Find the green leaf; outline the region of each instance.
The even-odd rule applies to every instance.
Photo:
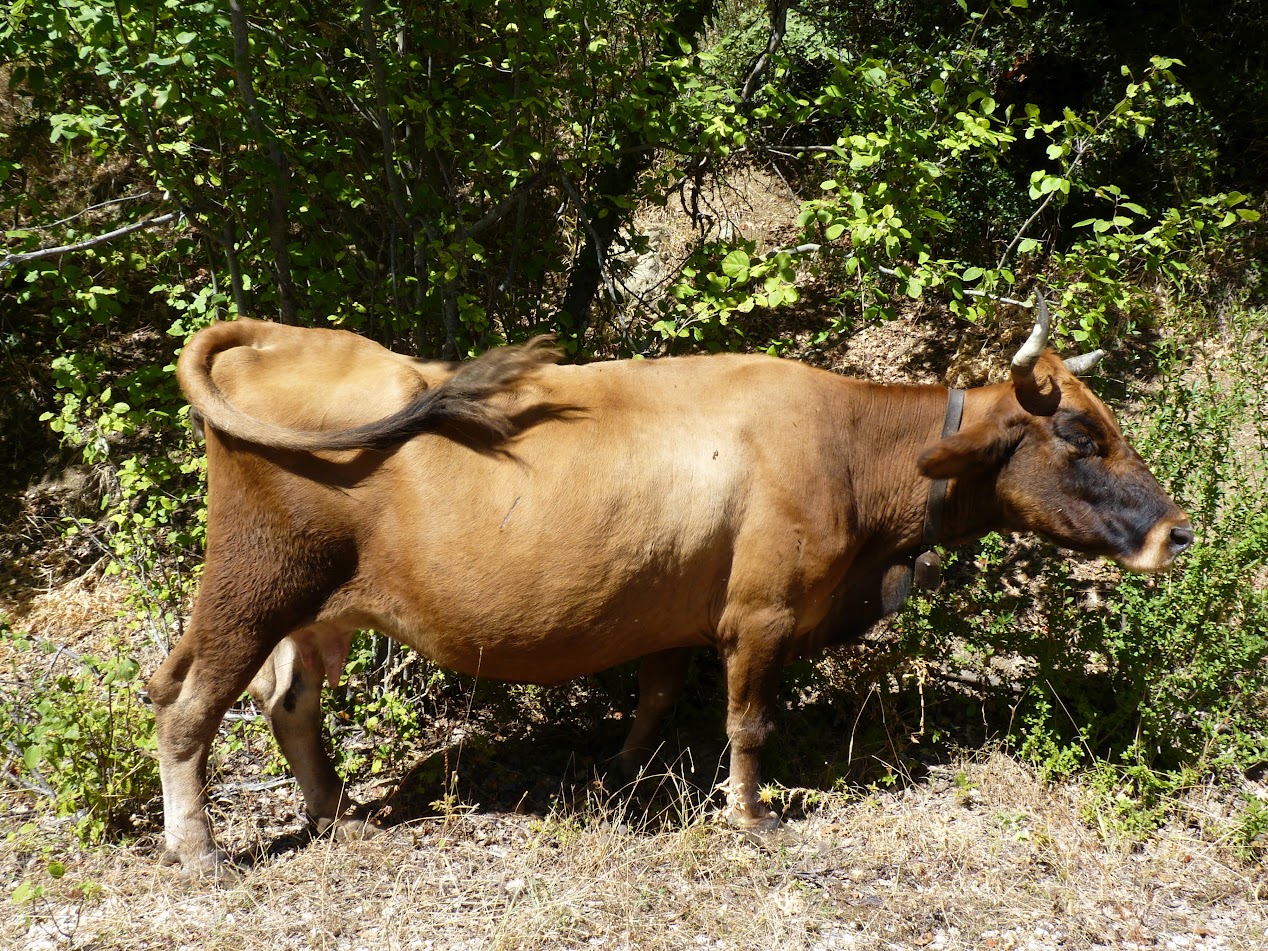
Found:
[[[984,273],[984,269],[977,266],[973,266],[966,269],[962,275],[962,279],[965,283],[976,281],[981,278]]]
[[[750,261],[748,254],[739,248],[730,252],[723,260],[721,264],[721,271],[740,285],[749,279]]]

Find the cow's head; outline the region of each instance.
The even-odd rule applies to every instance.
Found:
[[[1132,571],[1154,572],[1166,569],[1195,539],[1189,520],[1165,492],[1135,450],[1126,441],[1111,411],[1076,377],[1104,356],[1101,352],[1064,361],[1046,349],[1050,320],[1042,297],[1037,298],[1037,326],[1013,360],[1011,384],[987,389],[993,398],[984,415],[974,414],[961,431],[925,449],[918,462],[922,473],[932,479],[953,479],[974,475],[990,480],[1007,527],[1033,531],[1071,549],[1110,557]]]

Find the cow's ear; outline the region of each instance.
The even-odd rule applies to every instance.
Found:
[[[954,435],[945,438],[923,450],[918,460],[918,468],[923,476],[933,479],[949,479],[982,472],[1000,466],[1015,446],[1020,435],[1010,426],[988,419],[966,427]]]

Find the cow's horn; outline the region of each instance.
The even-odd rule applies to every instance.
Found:
[[[1067,369],[1077,377],[1088,373],[1097,366],[1106,355],[1104,349],[1098,349],[1089,353],[1065,359],[1064,363]]]
[[[1027,376],[1031,374],[1040,356],[1046,347],[1050,328],[1050,316],[1041,292],[1036,291],[1036,324],[1028,339],[1017,352],[1012,361],[1013,371]]]

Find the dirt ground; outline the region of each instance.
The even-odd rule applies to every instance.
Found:
[[[267,853],[234,882],[193,884],[157,862],[153,839],[92,853],[67,852],[65,833],[43,821],[20,833],[24,808],[8,795],[0,857],[0,886],[10,893],[23,877],[44,883],[44,895],[8,910],[0,927],[0,945],[13,948],[172,949],[182,948],[481,949],[491,948],[708,949],[1251,949],[1268,947],[1268,875],[1193,825],[1166,828],[1143,844],[1117,840],[1088,824],[1078,788],[1048,785],[1008,756],[992,752],[933,770],[927,779],[901,789],[829,798],[809,814],[765,835],[740,834],[689,805],[681,821],[650,823],[637,811],[589,803],[537,815],[485,810],[473,802],[354,844],[305,839],[298,818],[280,829],[272,825],[274,814],[295,815],[295,791],[290,783],[218,801],[223,843],[233,852]],[[66,864],[57,880],[40,869],[54,858]]]

